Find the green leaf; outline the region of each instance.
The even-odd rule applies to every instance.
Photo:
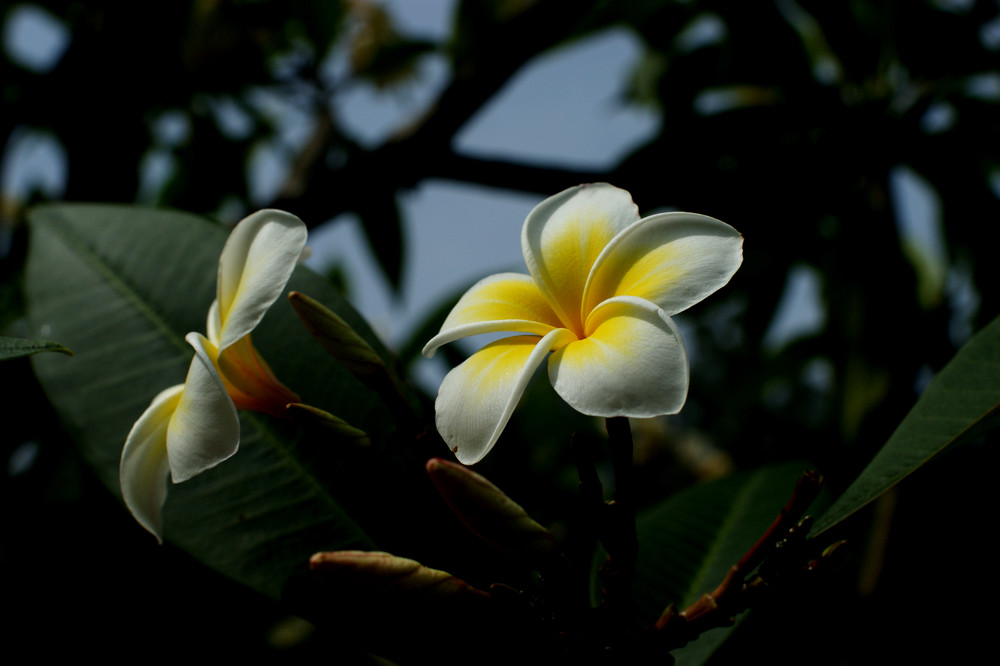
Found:
[[[77,351],[74,363],[57,363],[44,355],[33,358],[36,374],[69,432],[75,435],[84,455],[107,487],[118,494],[118,459],[128,431],[156,393],[183,380],[193,352],[182,338],[189,331],[204,331],[205,318],[214,296],[218,257],[227,235],[226,229],[192,215],[122,206],[90,205],[46,205],[30,213],[31,235],[26,281],[29,326],[35,331],[47,330]],[[241,448],[233,458],[186,483],[171,486],[164,512],[166,538],[210,566],[273,597],[279,597],[292,577],[308,570],[308,558],[317,551],[374,547],[355,510],[383,494],[399,480],[358,456],[355,449],[305,437],[289,423],[250,413],[241,413]],[[279,378],[309,403],[332,413],[346,414],[358,428],[385,436],[388,420],[376,397],[314,344],[284,299],[278,301],[254,333],[254,343]],[[375,349],[383,348],[362,320],[321,278],[299,267],[288,285],[319,297]],[[353,503],[349,514],[345,497]]]
[[[947,449],[969,441],[1000,425],[1000,318],[997,318],[968,342],[934,379],[876,456],[844,493],[815,524],[812,535],[819,534],[847,518],[885,492],[908,475]]]
[[[0,360],[5,360],[24,357],[43,352],[57,352],[73,356],[73,352],[69,349],[58,343],[44,340],[38,340],[0,336]]]
[[[705,593],[711,592],[723,579],[729,570],[762,536],[791,496],[798,478],[805,469],[805,465],[790,463],[782,466],[761,468],[752,472],[737,474],[693,487],[670,498],[640,516],[637,522],[640,550],[636,568],[635,602],[644,622],[653,623],[670,603],[675,603],[678,610],[683,610]],[[686,647],[672,653],[678,666],[704,663],[730,633],[731,627],[709,630]]]
[[[392,192],[387,191],[371,194],[363,206],[358,211],[364,235],[380,267],[394,291],[398,293],[401,286],[404,246],[403,225],[398,205]]]

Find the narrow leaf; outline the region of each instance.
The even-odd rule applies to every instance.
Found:
[[[933,380],[887,442],[854,482],[816,522],[812,535],[819,534],[844,520],[869,503],[914,471],[947,449],[979,437],[1000,424],[1000,318],[997,318],[968,342]]]
[[[43,352],[57,352],[72,356],[73,352],[69,349],[58,343],[49,341],[0,336],[0,360],[5,360],[24,357]]]

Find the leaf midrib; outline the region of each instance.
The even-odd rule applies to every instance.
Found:
[[[162,316],[141,297],[141,290],[116,272],[115,267],[79,236],[63,218],[59,210],[50,208],[48,216],[42,218],[42,222],[50,224],[54,235],[67,245],[134,307],[138,313],[152,324],[154,328],[180,352],[189,357],[190,348],[183,335],[177,333]],[[266,422],[256,414],[244,412],[242,422],[251,424],[264,443],[279,454],[284,462],[301,478],[308,484],[309,488],[328,505],[332,514],[346,523],[353,525],[358,534],[371,544],[370,538],[345,511],[314,475],[301,465],[290,449]]]

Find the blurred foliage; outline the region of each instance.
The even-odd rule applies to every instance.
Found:
[[[706,468],[684,461],[713,459],[711,469],[748,468],[774,460],[811,458],[838,492],[888,439],[922,388],[967,339],[1000,311],[1000,268],[991,255],[1000,238],[1000,6],[989,0],[722,3],[714,0],[666,1],[466,0],[455,5],[454,33],[440,44],[410,35],[370,2],[286,2],[205,0],[133,3],[54,1],[0,4],[4,41],[0,62],[3,199],[0,204],[0,321],[16,336],[25,248],[24,207],[44,199],[152,203],[234,220],[256,207],[283,207],[316,227],[345,212],[357,216],[390,282],[398,289],[405,246],[397,195],[429,179],[449,179],[545,196],[584,181],[604,180],[629,190],[643,211],[672,207],[714,215],[745,234],[745,264],[729,287],[682,318],[694,365],[690,398],[682,415],[657,427],[670,446],[642,448],[637,453],[647,501],[690,482]],[[622,102],[658,109],[662,131],[615,166],[599,172],[473,157],[455,151],[453,137],[515,74],[539,55],[612,25],[633,30],[646,47]],[[955,602],[956,586],[976,587],[966,569],[927,586],[928,602],[906,578],[934,560],[910,561],[913,548],[953,564],[983,543],[974,517],[989,500],[983,472],[995,462],[994,441],[981,441],[944,461],[941,483],[918,478],[899,490],[906,502],[873,515],[873,534],[891,534],[888,542],[857,535],[857,584],[833,589],[819,629],[802,614],[791,621],[801,640],[836,637],[886,610]],[[26,600],[53,582],[67,596],[98,594],[75,561],[52,561],[67,542],[95,539],[78,524],[80,508],[112,503],[70,469],[77,462],[23,359],[3,364],[4,525],[18,538],[0,549],[5,569],[32,572],[16,582],[15,599]],[[540,446],[562,405],[543,396],[525,404],[483,471],[527,506],[547,505],[556,521],[576,492],[565,448]],[[432,55],[450,62],[450,79],[427,111],[377,146],[367,146],[339,124],[332,102],[352,85],[412,86],[416,63]],[[119,549],[128,566],[83,560],[109,581],[100,594],[135,599],[134,586],[161,592],[158,560],[184,557],[127,540]],[[806,274],[819,285],[821,325],[783,344],[765,344],[792,275]],[[12,26],[40,12],[65,38],[45,62],[26,61],[12,49]],[[19,148],[54,141],[62,170],[10,192]],[[922,242],[911,235],[899,193],[903,181],[920,183],[939,240]],[[263,149],[278,155],[283,179],[271,194],[253,191],[249,162]],[[810,664],[850,660],[861,639],[844,641],[827,656],[810,655]],[[937,515],[941,533],[931,537],[908,510]],[[100,635],[98,622],[85,618],[77,633],[86,646]],[[883,625],[878,650],[905,631],[901,620]],[[104,524],[95,533],[119,546],[125,536]],[[885,564],[899,568],[877,588],[870,581]],[[163,182],[146,182],[154,164],[167,166]],[[930,619],[912,618],[909,634],[931,627]],[[345,55],[351,67],[336,72],[325,65]],[[971,623],[954,622],[954,636],[967,636]],[[420,341],[403,352],[402,363],[410,363]],[[135,628],[137,645],[156,632]],[[225,613],[257,613],[255,603]]]

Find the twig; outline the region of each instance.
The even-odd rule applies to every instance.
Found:
[[[757,541],[730,570],[715,590],[702,596],[685,610],[678,613],[673,603],[666,609],[653,627],[659,643],[670,649],[682,646],[708,629],[733,624],[736,614],[748,608],[749,594],[767,586],[765,580],[755,581],[752,591],[745,582],[750,573],[774,554],[782,540],[794,537],[803,539],[808,530],[800,528],[808,519],[801,518],[818,495],[822,482],[820,475],[810,469],[800,477],[789,500],[771,525]],[[797,567],[811,570],[815,565],[815,561],[804,565],[794,556],[775,564],[769,575],[777,579],[789,574]],[[832,547],[824,551],[823,558],[832,553]]]

